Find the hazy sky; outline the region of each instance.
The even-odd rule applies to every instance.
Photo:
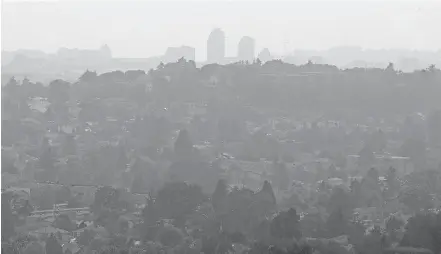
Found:
[[[255,38],[257,50],[267,47],[273,52],[282,53],[289,49],[324,49],[335,46],[356,45],[368,48],[401,48],[437,50],[441,48],[441,1],[433,1],[429,2],[417,1],[410,2],[398,1],[385,2],[381,1],[366,2],[362,1],[279,1],[173,1],[70,1],[26,2],[7,0],[2,3],[2,50],[13,50],[21,48],[43,50],[47,52],[55,52],[59,47],[80,48],[96,48],[107,42],[116,57],[145,57],[164,54],[167,46],[189,45],[195,47],[197,60],[203,60],[206,56],[206,40],[211,30],[216,27],[222,28],[227,36],[227,55],[231,56],[236,55],[237,45],[241,36],[247,35]]]

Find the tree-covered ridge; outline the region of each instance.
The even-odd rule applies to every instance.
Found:
[[[309,108],[319,109],[324,108],[342,108],[349,107],[355,110],[369,111],[373,112],[378,110],[396,112],[405,111],[427,111],[428,108],[439,107],[439,101],[435,95],[439,94],[440,70],[433,65],[424,70],[405,73],[395,71],[392,63],[385,69],[372,69],[357,68],[341,70],[334,66],[309,63],[299,66],[275,60],[262,64],[259,60],[249,64],[239,63],[224,65],[212,64],[197,68],[193,62],[182,59],[175,63],[162,64],[147,73],[141,70],[124,72],[118,71],[100,74],[88,70],[73,84],[58,80],[53,81],[46,88],[40,84],[34,84],[26,79],[21,82],[25,85],[20,89],[14,89],[13,85],[18,83],[13,79],[3,82],[5,95],[18,92],[22,99],[31,96],[53,97],[57,93],[57,99],[53,98],[49,102],[66,102],[69,98],[86,102],[98,98],[123,98],[142,106],[150,101],[155,101],[167,104],[178,101],[201,102],[218,97],[229,100],[236,99],[247,105],[275,108],[287,111]],[[425,101],[424,106],[419,102]]]

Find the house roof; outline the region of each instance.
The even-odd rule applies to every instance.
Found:
[[[404,247],[397,247],[393,248],[390,248],[385,250],[385,252],[394,253],[425,253],[430,254],[428,253],[433,253],[431,250],[422,248]]]
[[[51,226],[47,226],[47,227],[40,228],[34,231],[36,233],[44,233],[44,234],[59,233],[57,232],[64,234],[68,234],[69,232],[65,230],[57,228],[55,228]]]

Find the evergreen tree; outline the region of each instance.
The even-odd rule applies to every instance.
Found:
[[[174,226],[181,226],[184,221],[186,216],[193,212],[197,206],[201,204],[206,198],[201,189],[198,185],[190,185],[184,182],[173,182],[169,183],[166,183],[157,193],[155,200],[155,204],[159,211],[161,215],[165,218],[175,219]]]
[[[337,208],[332,211],[326,223],[329,238],[340,236],[345,234],[347,227],[347,221],[343,212],[342,208]]]
[[[63,147],[63,151],[65,156],[73,155],[77,155],[77,144],[75,138],[76,137],[72,134],[66,134],[65,139],[65,141]]]
[[[94,231],[87,229],[81,233],[77,239],[77,243],[80,245],[84,246],[88,246],[90,244],[94,237],[96,233]]]
[[[127,157],[125,149],[123,144],[119,143],[117,147],[117,157],[116,168],[118,171],[122,171],[126,170],[127,165],[129,162],[128,158]]]
[[[355,248],[361,253],[372,254],[383,253],[383,251],[387,246],[388,244],[386,240],[386,235],[384,234],[379,226],[374,226],[374,228],[364,237],[362,245]]]
[[[262,199],[260,200],[269,202],[270,204],[275,206],[276,204],[276,200],[274,192],[272,187],[269,181],[265,180],[262,189],[257,194],[259,197],[260,195]]]
[[[441,214],[425,213],[427,214],[418,214],[414,216],[409,219],[406,225],[406,230],[404,235],[400,243],[401,246],[406,246],[424,248],[429,249],[433,251],[433,253],[440,253],[441,249]]]
[[[211,197],[213,207],[216,212],[218,212],[223,209],[226,204],[225,204],[228,194],[228,192],[227,185],[224,179],[220,179],[217,184],[214,192],[212,195],[212,199]]]
[[[192,154],[193,148],[193,144],[190,138],[187,130],[180,130],[179,134],[174,145],[174,150],[176,155],[180,157],[186,157]]]
[[[335,165],[333,164],[331,164],[328,169],[327,172],[328,178],[333,178],[337,177],[337,170]]]
[[[2,242],[7,240],[15,234],[14,216],[13,216],[10,202],[12,198],[12,194],[8,192],[2,192],[1,195],[1,232]]]
[[[373,150],[369,144],[366,144],[360,152],[359,155],[359,165],[362,166],[369,166],[374,162],[375,158],[375,156]]]
[[[332,192],[328,205],[326,208],[329,213],[335,212],[336,210],[340,210],[343,214],[346,217],[350,216],[353,206],[349,195],[343,188],[339,187],[335,187]]]
[[[440,146],[441,144],[441,110],[437,110],[429,114],[427,121],[427,127],[428,137],[429,142],[433,147]]]
[[[52,174],[56,173],[56,169],[54,165],[55,161],[56,160],[51,147],[48,147],[42,154],[39,159],[38,164],[39,168],[44,170],[47,173],[52,175],[50,176],[55,176]]]
[[[356,179],[351,181],[350,189],[352,202],[353,203],[355,207],[359,207],[360,203],[361,205],[362,194],[361,183],[357,180]]]
[[[62,254],[63,252],[62,247],[56,238],[54,234],[51,234],[49,238],[46,241],[45,247],[46,251],[46,254]]]
[[[399,190],[400,186],[400,184],[397,178],[396,171],[396,169],[392,167],[390,167],[387,173],[386,179],[387,185],[387,196],[392,197],[394,197]]]
[[[54,226],[61,229],[65,230],[69,232],[75,230],[76,228],[76,224],[73,222],[71,220],[67,214],[60,214],[56,219],[54,222]]]
[[[294,208],[291,208],[287,211],[283,211],[278,214],[271,222],[270,227],[270,232],[272,236],[279,238],[286,238],[291,239],[293,238],[300,239],[302,235],[301,230],[300,222],[300,217]]]
[[[275,161],[277,162],[274,162],[276,180],[277,184],[277,187],[281,190],[287,190],[290,186],[291,182],[290,177],[287,170],[285,163]]]
[[[22,252],[24,254],[50,254],[50,252],[45,251],[42,245],[36,241],[32,241],[26,246]],[[60,252],[58,253],[63,253],[61,252]]]
[[[159,213],[157,205],[155,203],[154,199],[149,194],[149,196],[146,201],[147,201],[145,206],[142,211],[143,222],[148,226],[152,226],[152,225],[156,224],[160,217],[160,213]]]
[[[97,74],[94,70],[94,72],[87,70],[85,70],[87,71],[83,73],[79,79],[79,81],[84,82],[92,82],[97,78]]]
[[[379,178],[379,173],[377,169],[373,168],[371,168],[367,173],[366,178],[371,180],[375,182],[376,183],[378,182]]]
[[[415,139],[411,138],[413,139],[407,139],[400,148],[400,155],[405,157],[409,157],[414,164],[415,164],[416,168],[420,170],[425,169],[426,159],[426,144],[424,140]]]
[[[131,189],[132,194],[133,193],[145,193],[147,190],[147,186],[145,186],[146,184],[144,181],[143,175],[139,172],[137,172],[136,174],[135,172],[135,177],[134,177]]]
[[[20,208],[17,212],[18,214],[22,216],[26,216],[26,217],[31,215],[32,210],[33,212],[33,208],[30,204],[29,200],[26,200],[24,205],[21,207]]]
[[[399,201],[405,205],[410,209],[415,212],[419,212],[422,209],[426,210],[432,208],[433,206],[432,197],[426,186],[420,186],[422,187],[418,187],[407,190],[399,197]]]

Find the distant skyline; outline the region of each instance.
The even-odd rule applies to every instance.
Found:
[[[385,2],[375,1],[321,1],[268,2],[264,1],[206,1],[167,1],[163,2],[147,1],[76,1],[20,2],[8,0],[2,4],[2,50],[36,49],[51,53],[61,47],[91,49],[97,49],[103,44],[108,44],[115,57],[133,57],[142,58],[164,54],[167,48],[184,45],[196,48],[196,61],[206,60],[206,45],[209,33],[215,28],[221,28],[226,34],[226,57],[237,56],[238,43],[242,36],[250,36],[256,40],[256,55],[264,48],[269,48],[271,53],[282,54],[297,49],[306,49],[321,50],[339,46],[359,46],[370,49],[395,48],[426,50],[439,50],[441,46],[441,34],[436,24],[441,24],[441,1],[416,1],[412,2],[396,1]]]

